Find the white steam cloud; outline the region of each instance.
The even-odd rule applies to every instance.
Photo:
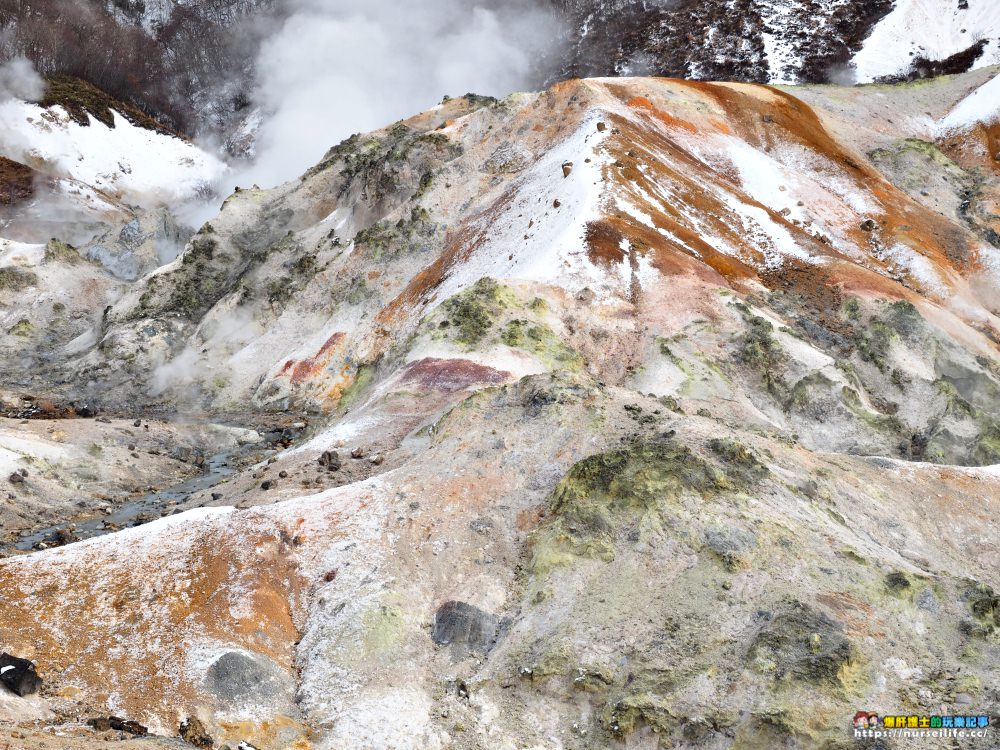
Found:
[[[538,84],[539,60],[559,36],[554,17],[523,0],[477,0],[295,0],[294,11],[263,45],[258,62],[257,102],[266,118],[258,134],[257,158],[250,168],[235,176],[234,183],[268,186],[294,178],[319,161],[328,148],[353,133],[371,131],[434,106],[445,94],[456,96],[471,92],[500,96]]]
[[[38,100],[44,95],[45,85],[43,80],[29,61],[23,58],[15,58],[0,65],[0,105],[15,98],[30,101]]]

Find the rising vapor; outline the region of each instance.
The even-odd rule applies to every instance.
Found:
[[[372,130],[437,103],[443,96],[473,92],[500,96],[536,85],[542,51],[552,54],[552,41],[560,35],[553,15],[522,2],[486,3],[470,0],[415,0],[403,4],[390,0],[297,0],[293,11],[262,46],[258,61],[257,104],[266,115],[258,135],[257,158],[252,167],[235,175],[234,184],[271,185],[296,177],[319,160],[329,147],[355,132]]]

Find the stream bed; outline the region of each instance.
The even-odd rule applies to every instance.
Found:
[[[242,449],[233,449],[207,457],[201,473],[172,486],[134,499],[105,515],[75,523],[63,523],[36,530],[6,546],[8,550],[29,551],[59,546],[72,541],[80,541],[144,523],[171,513],[173,508],[193,493],[212,488],[236,472],[235,459]]]

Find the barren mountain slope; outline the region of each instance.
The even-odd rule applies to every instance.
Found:
[[[896,87],[782,89],[644,78],[571,81],[497,102],[469,96],[336,147],[299,181],[270,191],[239,189],[170,266],[113,289],[105,270],[86,265],[102,298],[78,303],[78,320],[96,331],[38,334],[60,319],[51,298],[72,257],[39,251],[0,261],[9,289],[1,329],[6,384],[127,416],[185,402],[212,418],[255,412],[308,413],[313,426],[292,448],[188,499],[189,512],[59,549],[0,560],[3,649],[34,659],[47,686],[21,742],[42,747],[41,728],[110,712],[174,736],[184,718],[199,716],[219,744],[330,748],[849,747],[849,720],[860,707],[888,713],[997,713],[1000,413],[998,246],[996,69]],[[16,500],[39,482],[33,469],[9,490]]]

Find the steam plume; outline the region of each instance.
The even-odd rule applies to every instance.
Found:
[[[433,106],[444,96],[473,92],[500,96],[535,84],[540,56],[558,35],[553,16],[522,0],[490,5],[469,0],[295,0],[294,10],[262,47],[257,65],[259,82],[255,100],[267,116],[259,133],[256,162],[250,170],[236,177],[245,185],[252,182],[267,186],[296,177],[319,160],[328,148],[352,133],[370,131]]]

